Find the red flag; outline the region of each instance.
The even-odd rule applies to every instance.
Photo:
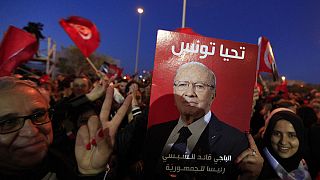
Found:
[[[41,76],[39,80],[40,84],[49,83],[50,83],[50,79],[49,75],[45,74],[46,75]]]
[[[31,34],[21,29],[17,28],[13,26],[9,26],[9,27],[0,45],[0,76],[3,76],[10,75],[13,70],[19,65],[31,59],[36,52],[37,52],[39,44],[38,43],[35,37]]]
[[[119,77],[122,75],[123,69],[124,68],[119,68],[117,65],[109,64],[109,69],[111,73],[116,74],[117,74],[118,78]]]
[[[260,37],[258,42],[259,48],[259,52],[258,59],[259,67],[258,71],[261,72],[265,72],[272,73],[275,80],[277,80],[279,77],[277,69],[275,60],[270,42],[269,41],[267,38],[262,36],[263,37]]]
[[[100,71],[104,72],[109,78],[115,75],[117,75],[117,77],[121,77],[122,76],[123,68],[119,68],[117,65],[106,63],[108,62],[104,62],[100,68]]]
[[[89,57],[95,50],[99,45],[100,41],[100,36],[98,30],[95,25],[90,21],[84,18],[76,16],[72,16],[67,19],[68,20],[61,19],[59,22],[61,26],[62,26],[69,36],[80,50],[83,54],[85,57]]]
[[[289,97],[287,85],[287,80],[286,82],[285,80],[281,82],[281,85],[280,83],[277,87],[276,85],[275,91],[279,93],[278,94],[282,96],[283,98],[288,99]]]

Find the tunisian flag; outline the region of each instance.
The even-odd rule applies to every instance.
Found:
[[[261,72],[265,72],[272,73],[275,81],[276,80],[279,78],[279,77],[277,68],[271,45],[269,41],[266,37],[261,36],[258,41],[259,50],[258,59],[259,67],[258,71]]]
[[[119,68],[117,65],[106,63],[108,62],[104,62],[100,68],[100,71],[104,72],[105,74],[106,72],[107,77],[111,78],[112,76],[117,75],[117,77],[121,77],[122,76],[123,68]]]
[[[5,34],[3,39],[0,45],[0,76],[5,76],[10,75],[13,70],[18,66],[23,63],[31,59],[36,52],[37,52],[39,45],[35,37],[31,34],[21,29],[17,28],[13,26],[10,26]]]
[[[99,45],[100,41],[100,36],[98,30],[95,25],[90,21],[84,18],[76,16],[72,16],[67,19],[61,19],[59,22],[60,24],[69,36],[80,50],[83,54],[85,57],[89,57],[95,50]]]

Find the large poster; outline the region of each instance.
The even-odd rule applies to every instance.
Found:
[[[257,45],[205,37],[197,35],[192,35],[160,30],[158,32],[151,92],[151,99],[149,113],[148,131],[146,140],[145,159],[145,170],[147,179],[186,179],[186,176],[190,179],[236,179],[240,173],[235,160],[244,150],[248,149],[248,140],[243,132],[249,129],[249,124],[252,108],[253,92],[255,81],[257,54]]]
[[[180,116],[175,104],[173,95],[174,77],[178,68],[183,64],[194,61],[199,62],[205,65],[214,72],[216,79],[216,95],[211,108],[212,112],[220,119],[226,123],[243,131],[249,130],[249,124],[251,113],[253,91],[255,80],[257,53],[258,49],[257,45],[245,43],[193,35],[184,34],[182,33],[159,30],[158,32],[151,92],[149,119],[149,127],[156,124],[176,119]]]

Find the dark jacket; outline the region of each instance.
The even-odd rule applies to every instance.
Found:
[[[78,172],[76,162],[70,158],[65,156],[55,149],[49,148],[47,155],[39,166],[35,167],[31,169],[12,172],[8,170],[0,170],[0,179],[3,180],[40,180],[46,177],[52,177],[56,176],[56,179],[61,180],[94,180],[103,179],[105,172],[101,172],[100,174],[92,176],[88,176],[82,175]]]
[[[216,165],[216,168],[220,167],[224,167],[226,171],[222,174],[205,172],[182,172],[177,173],[177,179],[236,179],[240,172],[234,163],[234,161],[239,154],[249,147],[247,138],[246,138],[245,134],[221,121],[212,113],[211,120],[201,135],[191,154],[195,154],[196,158],[199,155],[211,155],[215,158],[226,155],[231,155],[231,161]],[[171,121],[153,126],[148,130],[144,156],[145,166],[145,179],[171,179],[168,174],[164,172],[165,165],[161,157],[162,150],[167,140],[178,121]],[[213,157],[211,162],[210,160],[208,164],[203,164],[198,160],[184,162],[184,165],[195,166],[199,167],[203,165],[213,167],[215,166]]]

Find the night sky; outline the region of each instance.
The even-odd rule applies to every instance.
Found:
[[[320,15],[320,0],[292,0],[288,1],[274,0],[265,1],[249,0],[245,1],[237,0],[187,0],[187,7],[186,26],[191,28],[199,34],[210,37],[257,44],[259,35],[267,36],[271,43],[280,75],[284,75],[290,80],[300,80],[310,83],[320,83],[320,23],[318,19]],[[66,18],[70,16],[80,16],[88,19],[95,23],[101,34],[101,43],[97,52],[111,56],[119,61],[120,66],[124,68],[125,73],[133,74],[134,70],[139,14],[135,11],[140,6],[144,8],[144,13],[142,17],[142,23],[139,66],[139,71],[153,69],[156,34],[158,29],[173,30],[181,26],[182,8],[183,0],[74,0],[34,0],[30,1],[22,0],[1,0],[0,5],[0,33],[3,34],[11,24],[22,29],[29,21],[44,23],[44,29],[43,34],[47,37],[51,37],[57,44],[59,50],[61,46],[67,47],[74,44],[57,22],[62,18]],[[47,46],[43,40],[42,46]]]

